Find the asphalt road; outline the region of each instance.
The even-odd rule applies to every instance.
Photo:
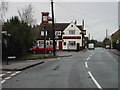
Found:
[[[118,57],[108,51],[108,50],[100,48],[96,48],[95,50],[89,50],[85,52],[76,52],[70,57],[66,57],[55,59],[51,59],[45,63],[31,68],[23,71],[17,75],[3,83],[3,88],[96,88],[100,89],[107,88],[118,88]]]

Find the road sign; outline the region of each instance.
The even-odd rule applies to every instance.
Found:
[[[17,57],[15,56],[8,56],[8,59],[15,59]]]

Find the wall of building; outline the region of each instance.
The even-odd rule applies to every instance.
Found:
[[[76,50],[77,48],[77,44],[78,42],[80,46],[78,47],[82,47],[82,40],[80,39],[64,39],[62,44],[63,48],[63,50],[69,50],[67,49],[72,50]],[[69,45],[69,41],[75,41],[76,42],[74,46]],[[66,42],[66,45],[64,45],[64,42]]]
[[[64,33],[62,37],[63,39],[62,47],[63,45],[63,50],[69,50],[67,49],[72,50],[76,50],[77,48],[77,43],[79,43],[79,47],[82,47],[82,35],[80,34],[81,32],[79,28],[73,23],[72,23],[63,31]],[[80,39],[64,39],[64,37],[80,37]],[[75,45],[73,46],[72,47],[69,43],[69,41],[75,41]],[[75,30],[75,34],[69,34],[69,30]],[[66,44],[67,45],[64,45],[64,41]]]

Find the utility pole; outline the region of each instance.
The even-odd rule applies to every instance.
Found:
[[[82,21],[83,29],[84,31],[84,20]]]
[[[89,38],[88,38],[90,41],[90,35],[89,33]]]
[[[46,25],[44,23],[44,54],[46,54],[46,31],[45,27]]]
[[[106,39],[107,37],[107,28],[106,30]]]
[[[55,57],[56,53],[56,49],[55,36],[54,23],[54,13],[53,2],[54,4],[53,0],[51,0],[51,5],[52,17],[52,23],[53,35],[53,54]]]

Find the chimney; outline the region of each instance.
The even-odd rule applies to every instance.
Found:
[[[77,24],[77,20],[75,20],[75,24]]]
[[[82,22],[83,29],[84,31],[84,19]]]

